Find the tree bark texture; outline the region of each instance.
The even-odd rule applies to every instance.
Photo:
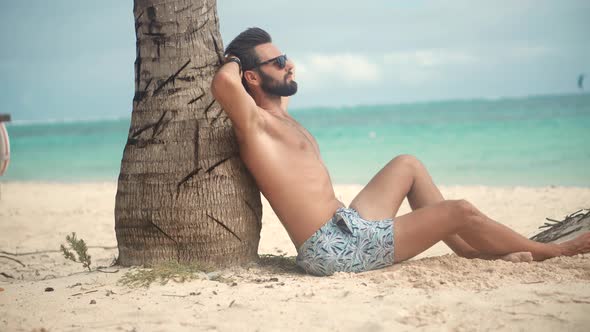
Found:
[[[210,84],[216,70],[223,61],[223,47],[220,34],[215,0],[134,0],[134,9],[136,36],[135,91],[130,129],[122,160],[115,205],[115,227],[119,251],[118,263],[122,265],[151,265],[160,261],[198,262],[222,266],[240,264],[257,258],[262,212],[259,189],[239,157],[238,146],[229,120],[210,92]]]

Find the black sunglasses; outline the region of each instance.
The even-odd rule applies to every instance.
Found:
[[[287,56],[288,55],[284,54],[274,58],[261,62],[254,66],[252,69],[268,64],[275,62],[278,66],[279,69],[281,69],[285,68],[287,60]]]

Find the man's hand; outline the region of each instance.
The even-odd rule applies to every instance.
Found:
[[[240,78],[241,78],[243,73],[242,68],[241,60],[238,57],[231,54],[226,57],[223,65],[221,66],[224,66],[229,63],[236,63],[238,66]]]

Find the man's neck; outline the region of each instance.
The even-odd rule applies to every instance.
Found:
[[[273,95],[266,95],[254,98],[256,103],[259,107],[269,111],[273,113],[283,113],[281,114],[287,113],[287,104],[283,102],[283,98],[279,96]]]

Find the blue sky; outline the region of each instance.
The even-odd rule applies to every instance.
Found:
[[[300,92],[293,98],[292,107],[332,106],[393,103],[448,99],[491,98],[545,94],[577,93],[576,80],[579,73],[590,73],[590,45],[587,34],[590,30],[590,1],[503,0],[489,1],[450,0],[426,1],[343,1],[273,0],[230,1],[218,0],[221,31],[225,44],[246,27],[260,26],[271,33],[276,44],[296,62]],[[110,118],[130,116],[133,91],[133,63],[135,59],[132,0],[75,1],[71,0],[22,0],[0,2],[0,113],[12,113],[14,120],[56,120]]]

